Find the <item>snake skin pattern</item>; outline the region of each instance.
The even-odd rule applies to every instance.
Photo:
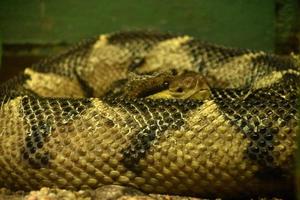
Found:
[[[95,188],[100,186],[113,184],[133,187],[148,193],[174,194],[205,197],[283,196],[294,192],[294,177],[297,123],[297,96],[299,92],[300,67],[291,59],[268,54],[264,52],[233,49],[205,43],[188,36],[181,36],[151,32],[135,31],[102,35],[79,44],[63,54],[45,60],[33,66],[0,86],[0,186],[16,190],[30,190],[44,187],[59,187],[73,190]]]

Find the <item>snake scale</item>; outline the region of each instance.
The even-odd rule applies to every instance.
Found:
[[[39,62],[0,86],[0,186],[16,190],[31,190],[43,187],[59,187],[73,190],[95,188],[100,186],[113,184],[134,187],[144,192],[209,197],[278,196],[284,196],[294,192],[294,179],[297,121],[297,96],[299,92],[300,67],[293,59],[256,51],[234,49],[206,43],[185,35],[176,35],[146,31],[130,31],[101,35],[81,43],[64,53]]]

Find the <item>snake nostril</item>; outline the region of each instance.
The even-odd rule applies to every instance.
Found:
[[[183,92],[183,88],[181,87],[178,88],[174,91],[181,93]]]

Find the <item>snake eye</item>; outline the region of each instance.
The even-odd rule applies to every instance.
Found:
[[[165,87],[165,88],[169,86],[169,82],[168,81],[164,81],[163,83],[163,87]]]

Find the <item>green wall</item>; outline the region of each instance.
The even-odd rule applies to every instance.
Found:
[[[49,44],[59,44],[64,43],[68,44],[93,35],[115,31],[133,29],[141,29],[145,28],[187,34],[200,38],[204,40],[231,46],[272,51],[274,50],[274,21],[275,17],[273,0],[170,0],[126,0],[121,1],[101,0],[91,0],[87,1],[77,0],[32,0],[28,1],[16,0],[2,0],[0,3],[0,29],[2,32],[4,44],[36,44],[40,45]]]

